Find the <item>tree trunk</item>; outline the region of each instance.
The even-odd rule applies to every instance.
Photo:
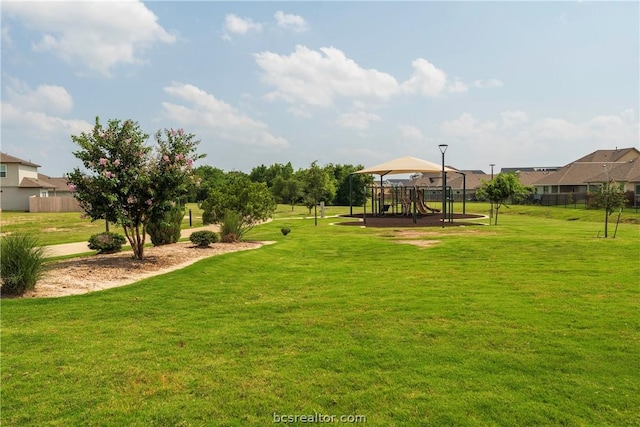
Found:
[[[605,206],[605,232],[604,234],[606,239],[608,236],[608,217],[609,215],[608,210]]]
[[[499,206],[496,206],[495,211],[495,220],[494,225],[497,225],[498,223],[498,216]]]

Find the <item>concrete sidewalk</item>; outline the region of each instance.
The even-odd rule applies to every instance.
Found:
[[[47,246],[44,246],[44,254],[45,258],[71,255],[89,252],[93,252],[88,247],[88,241],[71,243]],[[215,232],[219,231],[219,225],[208,225],[201,227],[194,227],[181,230],[181,238],[185,238],[188,239],[192,232],[203,230],[210,230]],[[151,242],[151,238],[147,235],[146,242]],[[129,247],[128,243],[125,247]]]

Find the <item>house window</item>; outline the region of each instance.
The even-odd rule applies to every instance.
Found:
[[[4,178],[5,177],[7,176],[7,168],[5,164],[1,164],[0,167],[0,177]]]
[[[48,190],[44,189],[46,190],[40,190],[40,197],[48,197]]]

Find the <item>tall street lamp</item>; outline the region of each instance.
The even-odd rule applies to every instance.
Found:
[[[490,226],[493,216],[493,201],[491,201],[490,206]],[[494,177],[494,168],[495,164],[491,163],[493,164],[490,164],[491,170],[491,181],[493,181]]]
[[[445,225],[446,211],[446,183],[445,160],[445,153],[448,147],[448,144],[441,144],[438,146],[442,154],[442,229]]]

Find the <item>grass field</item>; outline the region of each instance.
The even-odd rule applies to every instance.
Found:
[[[403,230],[332,226],[335,218],[322,219],[315,228],[305,208],[280,207],[275,221],[253,229],[248,239],[278,241],[258,250],[229,254],[204,260],[182,270],[119,288],[85,295],[55,299],[2,300],[2,424],[8,426],[42,425],[159,426],[263,426],[287,416],[323,414],[376,426],[474,426],[503,425],[640,426],[640,229],[636,214],[626,212],[615,239],[595,238],[603,226],[601,211],[512,207],[501,212],[500,225],[423,230],[415,239],[436,241],[427,248],[401,243]],[[286,237],[279,232],[284,225],[293,231]],[[486,211],[487,205],[476,205],[470,211]]]

